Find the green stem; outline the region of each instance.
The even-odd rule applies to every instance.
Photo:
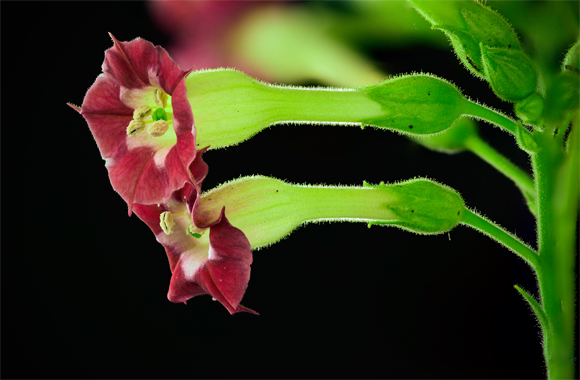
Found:
[[[515,165],[494,149],[477,135],[473,135],[465,140],[465,145],[469,150],[488,163],[511,180],[525,192],[532,196],[535,194],[535,185],[530,175]]]
[[[466,209],[462,219],[459,223],[466,225],[475,229],[490,237],[506,247],[528,263],[533,269],[536,269],[538,265],[538,256],[536,252],[526,244],[513,235],[503,229],[503,228],[484,217],[473,211]]]
[[[491,109],[484,106],[471,101],[466,101],[464,107],[463,111],[465,115],[474,117],[488,122],[494,124],[498,126],[502,129],[514,135],[516,134],[517,123],[511,119],[499,112]]]
[[[563,153],[561,145],[549,134],[544,134],[541,149],[537,154],[532,155],[532,160],[538,195],[538,213],[537,224],[540,265],[537,272],[542,306],[548,322],[548,328],[543,331],[544,353],[550,379],[574,378],[574,347],[575,293],[574,289],[575,275],[574,271],[575,261],[575,226],[578,213],[578,142],[573,140],[570,155],[566,157]],[[576,119],[573,134],[577,139],[578,123]]]

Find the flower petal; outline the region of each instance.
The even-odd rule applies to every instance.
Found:
[[[126,137],[126,129],[133,117],[133,110],[125,106],[119,98],[120,88],[116,82],[111,78],[101,74],[87,92],[81,108],[81,113],[86,120],[98,146],[102,157],[105,159],[116,157],[121,146],[126,145],[125,141]]]
[[[175,264],[172,270],[172,275],[167,296],[170,301],[176,303],[182,303],[196,296],[207,294],[205,290],[196,283],[187,280],[182,268],[179,264],[179,256],[166,249],[167,255],[170,262],[174,262]]]
[[[131,212],[134,203],[145,204],[157,204],[162,203],[170,197],[174,189],[181,187],[190,179],[190,174],[184,167],[175,147],[171,148],[159,164],[156,161],[156,156],[164,154],[149,147],[138,147],[118,155],[117,159],[108,160],[106,166],[108,170],[112,186],[127,202]]]
[[[225,216],[225,207],[221,214],[220,221],[210,228],[210,243],[208,260],[204,269],[197,275],[202,277],[203,281],[197,281],[227,308],[232,313],[238,306],[245,293],[250,277],[250,266],[252,262],[252,253],[250,243],[242,231],[232,226]]]
[[[151,42],[138,38],[129,42],[119,42],[111,33],[110,36],[114,42],[114,46],[106,51],[103,66],[104,73],[113,77],[124,87],[131,89],[136,89],[151,85],[151,78],[158,74],[159,60],[159,52]]]

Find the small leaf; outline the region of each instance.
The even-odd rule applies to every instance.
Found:
[[[534,139],[533,135],[526,129],[521,124],[519,121],[516,130],[516,140],[519,147],[523,150],[528,153],[535,153],[539,152],[540,148]]]
[[[514,287],[524,298],[528,303],[532,309],[536,316],[541,326],[543,333],[547,334],[549,330],[549,324],[545,313],[541,305],[529,294],[524,290],[517,285],[514,285]]]
[[[526,200],[528,207],[533,216],[534,215],[537,219],[537,202],[534,196],[526,191],[522,191]]]
[[[493,91],[500,99],[511,102],[522,100],[530,95],[536,90],[537,84],[537,74],[529,57],[523,51],[504,48],[494,48],[481,44],[483,68]]]
[[[568,51],[562,63],[562,71],[568,70],[579,74],[580,70],[580,41],[577,41]]]

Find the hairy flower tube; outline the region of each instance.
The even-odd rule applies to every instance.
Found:
[[[84,116],[95,139],[108,171],[112,186],[128,204],[130,216],[134,204],[155,204],[163,202],[192,179],[188,167],[196,155],[195,142],[196,131],[193,124],[193,114],[188,101],[184,79],[188,72],[181,70],[164,49],[140,38],[127,42],[119,42],[111,35],[115,46],[106,51],[103,66],[103,72],[89,89],[81,107],[71,106]]]
[[[241,177],[202,194],[195,215],[195,225],[210,223],[220,217],[221,207],[225,205],[225,214],[230,222],[243,231],[253,248],[259,248],[273,244],[286,236],[299,226],[306,223],[325,221],[338,221],[361,222],[371,225],[391,225],[420,234],[436,234],[448,232],[458,224],[464,215],[465,208],[462,197],[454,190],[431,180],[419,178],[392,184],[368,185],[347,187],[295,185],[273,178],[261,176]]]

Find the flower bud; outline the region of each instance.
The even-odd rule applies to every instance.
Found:
[[[441,132],[449,128],[462,114],[462,106],[465,101],[460,91],[453,85],[439,78],[426,74],[416,74],[397,77],[362,89],[370,99],[380,104],[384,114],[376,117],[364,120],[364,124],[370,124],[382,128],[393,129],[407,135],[423,135]]]
[[[519,118],[525,123],[532,124],[537,124],[540,120],[543,111],[544,105],[544,99],[539,93],[535,92],[533,94],[522,100],[516,103],[514,109],[517,116]]]
[[[514,50],[507,48],[495,48],[486,46],[481,43],[483,70],[495,94],[501,99],[510,102],[514,102],[522,100],[530,95],[536,90],[537,84],[537,74],[530,59],[525,53],[520,50]]]

